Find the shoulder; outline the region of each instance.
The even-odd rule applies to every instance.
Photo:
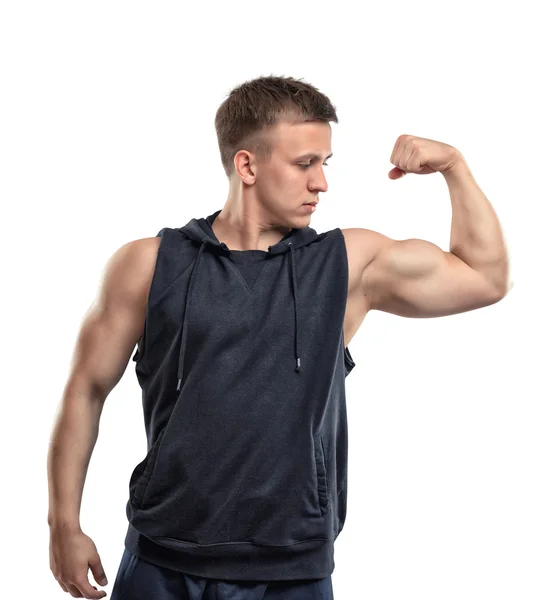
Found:
[[[148,293],[154,273],[160,242],[160,237],[150,237],[130,241],[124,244],[116,250],[108,260],[105,266],[103,276],[104,284],[111,293],[127,298],[134,297],[142,297]]]
[[[363,228],[348,228],[340,230],[342,231],[347,249],[352,255],[362,254],[366,256],[368,252],[377,250],[381,239],[387,237],[375,231]]]
[[[363,273],[367,268],[375,259],[381,249],[389,244],[393,240],[387,236],[378,232],[369,229],[361,228],[342,229],[348,258],[349,269],[353,272],[354,277],[361,278]]]
[[[113,255],[110,260],[121,269],[122,275],[127,271],[132,271],[135,275],[139,272],[150,271],[154,268],[160,246],[161,237],[149,237],[130,241],[121,246]]]

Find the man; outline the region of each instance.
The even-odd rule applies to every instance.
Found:
[[[62,588],[74,597],[103,598],[106,594],[88,583],[88,567],[99,584],[106,585],[103,568],[94,543],[79,527],[79,509],[86,471],[95,442],[104,401],[122,376],[135,346],[136,373],[142,390],[148,453],[131,475],[124,554],[114,584],[112,599],[243,598],[332,598],[333,544],[345,523],[347,488],[347,431],[344,381],[355,364],[347,346],[371,309],[412,317],[435,317],[469,311],[498,302],[508,291],[508,258],[499,222],[457,148],[432,140],[401,134],[392,150],[390,177],[441,172],[447,182],[453,207],[450,253],[422,239],[397,241],[365,228],[337,229],[318,234],[308,225],[321,194],[328,189],[323,167],[331,155],[331,121],[338,123],[334,106],[314,87],[291,78],[263,77],[238,86],[218,109],[215,122],[222,162],[229,181],[229,194],[224,208],[179,228],[164,228],[154,237],[128,242],[108,262],[97,301],[90,308],[80,330],[70,374],[52,436],[48,462],[51,570]]]

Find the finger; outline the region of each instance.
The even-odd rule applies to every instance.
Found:
[[[398,165],[397,165],[400,169],[404,171],[408,171],[408,161],[414,150],[413,146],[410,144],[406,144],[401,155],[398,160]]]
[[[75,585],[71,584],[67,584],[67,587],[68,591],[72,597],[77,598],[83,598],[83,596],[79,590]]]
[[[399,147],[396,151],[394,156],[392,157],[391,162],[396,168],[400,168],[400,162],[399,162],[403,149],[403,147]]]
[[[81,581],[76,583],[77,587],[84,598],[89,599],[93,599],[98,600],[106,596],[106,591],[99,591],[90,584],[88,580],[84,580],[86,581]]]
[[[417,147],[413,147],[412,151],[406,161],[406,167],[409,171],[417,173],[421,170],[421,155],[419,150]]]
[[[395,167],[395,168],[390,171],[389,171],[388,175],[390,179],[394,180],[399,179],[405,175],[405,173],[397,167]]]
[[[395,156],[398,151],[399,151],[400,147],[403,143],[404,139],[403,141],[404,136],[402,135],[397,138],[395,145],[391,154],[390,161],[392,164],[396,164],[395,161]]]
[[[97,553],[89,562],[89,566],[91,570],[93,576],[96,581],[100,585],[104,586],[108,584],[107,578],[101,562],[100,556]]]

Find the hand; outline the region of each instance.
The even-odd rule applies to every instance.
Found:
[[[106,591],[100,591],[89,583],[88,576],[88,569],[90,568],[95,579],[100,585],[107,585],[104,570],[94,542],[80,530],[72,531],[52,529],[50,539],[50,568],[56,579],[64,591],[69,593],[73,598],[100,599],[106,597]]]
[[[390,160],[395,166],[388,174],[390,179],[399,179],[407,173],[426,174],[437,172],[445,173],[453,168],[461,159],[461,155],[457,149],[447,144],[424,138],[404,134],[399,136],[393,149]]]

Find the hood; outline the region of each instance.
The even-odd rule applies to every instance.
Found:
[[[226,245],[217,239],[211,225],[222,210],[218,210],[207,218],[191,219],[188,224],[178,229],[181,234],[198,245],[198,251],[195,258],[191,275],[188,286],[183,321],[178,367],[178,374],[177,391],[180,390],[184,372],[184,363],[187,333],[189,306],[193,299],[194,287],[197,271],[201,266],[201,256],[205,249],[219,256],[228,256],[236,250],[230,250]],[[295,250],[312,242],[320,236],[315,230],[309,227],[291,229],[278,243],[268,247],[267,258],[269,260],[278,255],[289,253],[288,257],[292,282],[292,292],[295,310],[295,342],[296,364],[295,371],[300,372],[301,365],[298,330],[299,326],[296,276]]]

